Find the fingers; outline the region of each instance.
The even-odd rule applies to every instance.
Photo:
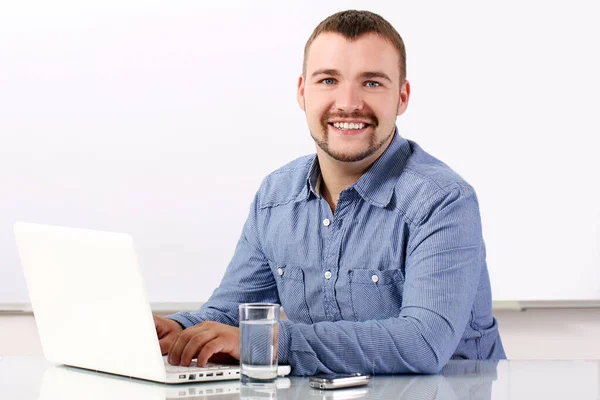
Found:
[[[178,336],[177,332],[167,336],[160,339],[159,340],[160,349],[163,356],[164,355],[168,354],[170,348],[177,337]]]
[[[185,347],[181,356],[181,360],[180,365],[187,366],[191,365],[192,359],[196,357],[206,346],[210,342],[217,337],[217,332],[213,331],[204,331],[197,334],[191,338]],[[197,365],[201,366],[205,366],[206,362],[202,364],[198,363]]]
[[[168,360],[171,364],[176,365],[189,366],[192,360],[200,351],[203,346],[209,341],[213,339],[217,336],[218,332],[213,329],[207,329],[201,324],[184,331],[174,340],[168,351],[169,356]]]
[[[183,340],[184,333],[182,333],[172,342],[169,348],[168,353],[168,362],[172,365],[180,365],[181,354],[182,354],[184,348],[187,343],[182,341]]]
[[[165,334],[165,329],[166,327],[164,323],[161,318],[162,317],[154,316],[153,316],[155,327],[159,339],[163,337]]]
[[[160,348],[162,355],[166,355],[173,343],[177,338],[180,333],[184,330],[182,326],[177,322],[173,320],[163,317],[153,316],[155,327],[159,341]]]
[[[177,338],[178,333],[169,328],[168,320],[166,318],[155,316],[153,316],[154,321],[157,334],[159,341],[160,350],[162,355],[166,355],[169,349],[173,342]]]
[[[224,353],[228,354],[234,358],[239,360],[239,328],[219,323],[209,321],[205,321],[180,333],[174,339],[168,350],[169,357],[168,362],[174,365],[190,366],[193,358],[198,357],[197,365],[201,366],[205,366],[210,357],[218,353]],[[165,351],[161,345],[161,351]],[[166,339],[171,337],[170,333]]]
[[[233,354],[220,352],[212,355],[208,360],[208,362],[211,362],[223,364],[229,364],[236,363],[237,359],[232,355]]]
[[[226,340],[222,337],[218,337],[205,344],[201,350],[198,355],[197,365],[200,367],[204,367],[212,355],[219,353],[227,353],[227,345]]]

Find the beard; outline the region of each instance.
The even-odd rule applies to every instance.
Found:
[[[320,123],[321,127],[322,139],[318,139],[311,131],[311,135],[316,144],[327,154],[334,159],[341,162],[354,162],[361,161],[377,152],[388,141],[395,131],[395,128],[384,138],[380,141],[376,142],[376,131],[379,125],[377,117],[372,113],[353,112],[351,113],[335,113],[325,112],[321,118]],[[333,150],[329,147],[328,122],[331,118],[350,119],[357,119],[370,121],[369,124],[373,129],[373,133],[369,136],[369,142],[367,148],[357,153],[347,153]]]

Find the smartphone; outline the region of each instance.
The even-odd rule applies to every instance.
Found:
[[[370,375],[364,375],[356,373],[357,374],[346,374],[324,375],[317,375],[310,377],[309,381],[312,388],[319,389],[334,389],[367,385],[370,380]]]

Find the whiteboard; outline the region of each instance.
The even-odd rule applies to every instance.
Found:
[[[274,1],[78,2],[61,0],[35,3],[3,0],[0,11],[0,303],[29,302],[11,229],[15,220],[130,233],[134,238],[152,302],[196,302],[206,300],[218,283],[232,255],[253,196],[264,176],[291,160],[315,151],[303,114],[296,102],[296,82],[301,69],[303,46],[315,26],[328,15],[345,8],[371,9],[387,18],[403,36],[407,49],[407,76],[413,89],[407,113],[397,119],[399,132],[451,166],[476,188],[480,202],[494,300],[600,300],[600,122],[600,65],[597,42],[600,34],[593,1],[550,2],[513,0],[490,4],[461,0],[449,2],[331,1],[278,2]]]

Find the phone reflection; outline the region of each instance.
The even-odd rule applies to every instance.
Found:
[[[349,400],[365,398],[372,398],[370,394],[370,389],[367,385],[362,387],[344,388],[331,390],[311,389],[310,392],[310,397],[306,397],[306,399],[311,400],[323,399],[324,400]]]

